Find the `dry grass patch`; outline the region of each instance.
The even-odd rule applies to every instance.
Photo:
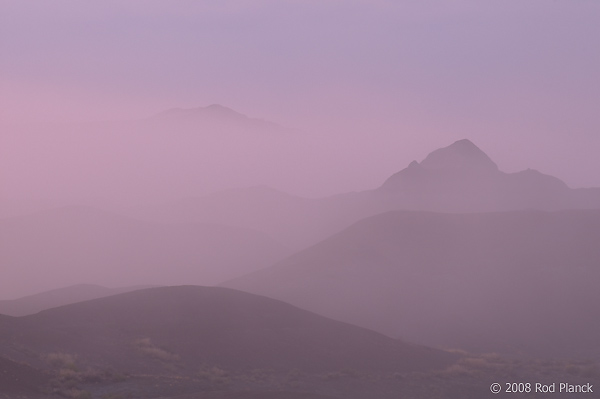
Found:
[[[179,361],[180,357],[176,354],[174,354],[163,349],[158,347],[152,343],[150,338],[140,338],[134,342],[136,349],[141,353],[148,356],[166,363],[171,363]]]

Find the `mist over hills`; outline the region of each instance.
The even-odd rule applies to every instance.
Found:
[[[530,211],[460,214],[397,211],[385,213],[362,220],[343,231],[270,267],[225,283],[226,286],[279,299],[332,318],[359,325],[414,342],[446,348],[460,348],[472,351],[508,353],[544,357],[600,358],[596,340],[600,333],[599,293],[597,285],[600,280],[600,249],[596,243],[600,234],[600,210],[553,212]]]
[[[0,197],[0,216],[12,216],[40,208],[41,199],[48,198],[48,204],[74,205],[88,198],[103,198],[123,207],[163,201],[204,194],[230,188],[258,184],[265,184],[289,190],[297,184],[306,186],[322,164],[324,155],[308,142],[305,136],[272,122],[247,116],[221,105],[187,109],[172,109],[151,117],[134,120],[12,127],[3,133],[0,155],[0,169],[14,172],[3,176],[3,190]],[[315,165],[306,165],[305,159],[311,159]]]
[[[106,285],[155,285],[195,283],[208,285],[263,267],[291,253],[286,247],[264,233],[242,228],[211,224],[188,223],[174,224],[163,224],[140,221],[108,212],[82,207],[66,207],[23,216],[0,220],[0,248],[3,272],[8,278],[0,280],[0,293],[5,298],[13,298],[33,292],[38,292],[58,287],[84,283]]]
[[[482,393],[469,378],[501,372],[536,377],[529,364],[473,353],[488,352],[543,358],[600,359],[596,343],[600,330],[598,309],[600,210],[600,189],[573,190],[557,179],[532,170],[507,174],[468,139],[430,153],[421,163],[415,161],[374,189],[319,198],[302,198],[264,186],[227,190],[200,197],[189,197],[160,206],[134,207],[115,213],[81,206],[58,208],[0,220],[0,248],[3,270],[10,279],[0,280],[0,292],[9,298],[71,284],[138,285],[221,284],[247,293],[221,288],[167,287],[117,294],[95,286],[81,286],[0,303],[0,358],[11,373],[31,374],[31,382],[52,376],[52,384],[82,386],[94,392],[123,383],[139,397],[187,398],[190,392],[226,389],[225,397],[254,397],[267,388],[277,390],[273,397],[286,397],[287,388],[297,386],[311,393],[348,398],[396,398],[399,391],[418,397],[435,397],[442,387],[454,389],[449,397],[480,398]],[[171,149],[195,166],[195,153],[198,136],[196,129],[180,131],[184,138]],[[144,134],[152,148],[146,155],[157,155],[168,138],[165,126],[152,132],[133,132],[132,145]],[[204,120],[203,110],[173,111],[176,118]],[[412,385],[413,373],[439,378],[434,385]],[[562,376],[566,366],[559,362],[540,370],[540,374]],[[458,355],[417,345],[453,348],[475,352]],[[230,118],[233,111],[216,107],[214,118]],[[19,318],[2,315],[2,309],[11,314],[39,313]],[[594,364],[576,366],[593,376]],[[24,384],[13,384],[14,389],[29,396]],[[458,382],[444,379],[460,374]]]
[[[134,212],[137,217],[164,220],[193,220],[242,226],[266,232],[278,238],[291,247],[301,249],[320,241],[365,217],[392,210],[422,210],[440,212],[489,212],[536,209],[550,211],[565,209],[600,209],[600,188],[580,189],[571,189],[563,182],[556,178],[531,169],[515,173],[503,173],[488,156],[469,140],[463,139],[429,154],[421,163],[414,161],[406,168],[392,175],[380,186],[371,190],[336,195],[324,198],[301,198],[267,188],[261,187],[224,191],[207,196],[192,198]]]
[[[155,1],[0,1],[0,399],[584,399],[600,396],[600,91],[600,1],[303,1],[295,0]],[[581,392],[563,392],[564,383]],[[557,392],[538,391],[540,384]]]
[[[122,208],[116,211],[128,217],[81,208],[69,211],[56,209],[17,218],[0,220],[3,260],[13,277],[3,290],[4,299],[68,285],[86,283],[109,285],[118,277],[119,285],[154,284],[179,284],[190,278],[197,284],[214,284],[265,267],[297,250],[302,250],[323,240],[362,219],[391,210],[424,210],[442,212],[479,212],[534,209],[546,210],[600,208],[600,189],[571,189],[558,179],[532,170],[515,173],[503,173],[488,156],[469,140],[462,140],[434,151],[419,163],[415,161],[373,190],[341,194],[324,198],[303,198],[263,186],[227,190],[200,197],[190,197],[157,205]],[[202,136],[196,133],[187,138],[173,137],[173,132],[161,128],[154,132],[146,130],[134,133],[131,144],[138,144],[141,137],[151,142],[158,137],[155,148],[148,153],[167,151],[175,143],[184,160],[188,154],[198,163],[206,161],[195,152],[198,147],[182,144]],[[251,119],[221,105],[204,108],[172,111],[167,118],[204,120],[205,114],[212,118]],[[39,265],[55,272],[49,281],[31,281],[26,273]],[[15,288],[26,282],[27,290]],[[250,153],[242,143],[239,149]],[[60,274],[60,281],[51,280]],[[212,156],[222,156],[217,150]]]

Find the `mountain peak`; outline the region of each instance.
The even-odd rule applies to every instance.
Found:
[[[195,109],[200,110],[205,114],[214,116],[231,117],[241,117],[246,118],[248,117],[230,108],[223,106],[219,104],[212,104],[206,107],[202,108]]]
[[[423,168],[432,170],[443,169],[449,169],[497,171],[498,167],[487,155],[468,139],[463,139],[455,142],[449,146],[431,152],[420,164]]]
[[[189,109],[179,108],[172,108],[161,113],[160,116],[174,118],[178,118],[201,117],[229,119],[248,119],[248,117],[230,108],[217,104],[212,104],[205,107],[187,108]]]
[[[261,119],[248,116],[228,107],[218,104],[212,104],[204,107],[186,108],[172,108],[164,111],[148,119],[151,122],[171,126],[172,123],[180,123],[195,128],[199,127],[214,129],[245,129],[268,130],[282,132],[287,129],[275,123]]]

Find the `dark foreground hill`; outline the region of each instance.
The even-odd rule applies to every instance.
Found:
[[[185,368],[193,369],[205,364],[228,368],[270,368],[286,370],[297,368],[308,371],[340,370],[346,367],[358,370],[424,370],[448,365],[453,357],[447,353],[407,344],[368,330],[328,319],[272,299],[225,288],[211,287],[182,286],[147,289],[64,306],[16,319],[14,325],[2,337],[6,353],[18,357],[8,344],[8,339],[37,353],[58,352],[75,354],[80,358],[93,363],[109,363],[116,369],[140,372],[153,370],[162,363],[148,362],[146,355],[172,360]]]
[[[284,391],[258,391],[256,392],[210,392],[199,394],[186,395],[167,398],[158,398],[161,399],[337,399],[333,397],[318,394]]]
[[[109,385],[143,397],[157,397],[228,388],[249,391],[257,389],[298,391],[296,380],[311,376],[320,381],[332,372],[333,378],[344,371],[358,375],[426,372],[445,369],[457,360],[458,355],[406,343],[362,328],[331,320],[273,299],[220,287],[179,286],[146,289],[64,306],[17,318],[0,316],[0,355],[45,370],[55,376],[50,392],[65,394],[70,385],[100,392]],[[314,383],[303,387],[315,390]]]
[[[34,214],[0,220],[0,249],[3,277],[0,281],[0,295],[5,299],[18,297],[29,292],[38,292],[62,286],[85,283],[109,286],[118,281],[120,285],[160,285],[193,284],[211,285],[262,267],[282,258],[291,252],[280,243],[263,233],[247,229],[213,224],[189,223],[172,224],[150,223],[86,207],[68,207],[41,212]]]
[[[48,376],[41,372],[25,364],[18,363],[0,356],[0,398],[38,397],[43,394],[42,388],[48,381]]]
[[[362,398],[366,396],[357,396],[354,392],[347,396],[335,396],[328,394],[322,394],[318,393],[289,390],[283,390],[277,386],[274,390],[259,389],[253,390],[244,390],[228,389],[222,385],[219,390],[205,389],[189,394],[170,396],[155,396],[151,390],[147,391],[147,395],[142,398],[165,399],[340,399],[348,397],[355,398]]]
[[[558,212],[523,211],[519,212],[467,214],[444,214],[424,212],[389,212],[362,220],[346,230],[271,267],[228,282],[226,286],[276,298],[332,318],[363,326],[411,341],[439,347],[551,357],[600,358],[600,347],[596,344],[600,333],[600,245],[600,211],[566,211]]]
[[[529,362],[502,358],[496,355],[479,356],[446,352],[408,344],[365,329],[322,317],[276,300],[224,288],[183,286],[146,289],[64,306],[19,318],[0,315],[0,399],[117,398],[144,399],[389,399],[404,397],[423,399],[478,399],[489,395],[489,384],[497,379],[540,380],[558,381],[568,377],[572,383],[600,383],[600,372],[594,363]]]

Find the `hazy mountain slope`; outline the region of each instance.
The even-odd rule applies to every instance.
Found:
[[[421,212],[390,212],[362,220],[346,230],[271,267],[227,282],[225,286],[273,297],[324,315],[425,344],[485,351],[520,352],[544,356],[600,357],[596,339],[600,334],[600,292],[597,288],[600,277],[600,211],[568,211],[552,213],[524,211],[520,212],[473,214],[444,214]]]
[[[207,224],[164,224],[144,222],[88,208],[78,208],[72,207],[43,212],[37,214],[0,220],[0,254],[4,278],[0,280],[0,294],[6,298],[17,297],[27,292],[48,290],[58,286],[86,283],[105,285],[163,285],[189,283],[213,284],[271,263],[289,253],[285,247],[263,233],[241,228]]]
[[[192,198],[137,212],[140,217],[167,220],[205,221],[241,226],[267,232],[292,247],[302,249],[320,241],[363,218],[391,210],[421,210],[441,212],[488,212],[535,209],[548,211],[566,209],[600,209],[600,189],[570,189],[563,181],[530,169],[516,173],[503,173],[489,157],[469,140],[460,140],[449,146],[433,151],[421,163],[414,161],[406,168],[388,178],[381,187],[371,190],[315,199],[301,198],[263,187],[224,191],[208,196]]]
[[[44,292],[12,300],[0,300],[0,314],[15,316],[23,316],[36,313],[43,310],[74,303],[132,291],[151,287],[145,286],[134,286],[118,288],[108,288],[96,285],[88,284],[80,284]]]
[[[246,370],[261,368],[287,371],[297,368],[307,372],[338,370],[349,368],[357,370],[425,370],[447,366],[455,359],[454,355],[401,342],[372,331],[328,319],[275,300],[224,288],[213,287],[179,286],[147,289],[69,305],[44,311],[34,315],[5,320],[0,331],[0,352],[42,366],[42,360],[35,354],[52,353],[65,353],[75,355],[82,364],[107,365],[119,371],[150,373],[164,370],[165,362],[176,364],[179,374],[196,373],[202,365],[216,366],[230,370]]]

